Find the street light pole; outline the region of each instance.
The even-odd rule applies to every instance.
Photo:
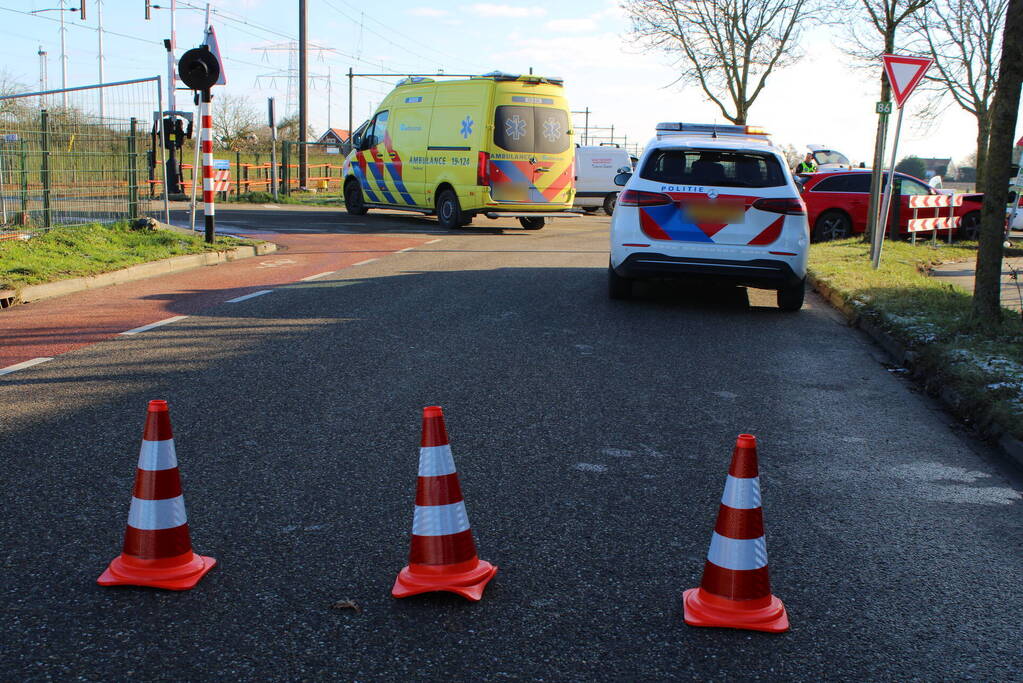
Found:
[[[99,83],[101,86],[104,82],[104,56],[103,33],[103,25],[102,12],[103,0],[95,0],[97,13],[98,27],[98,65]],[[101,123],[105,120],[104,92],[105,88],[98,88],[99,104],[99,114]]]
[[[64,17],[65,8],[64,5],[64,0],[60,0],[60,33],[61,55],[61,67],[62,89],[66,89],[62,94],[62,105],[65,110],[68,105],[68,98],[66,90],[67,86],[67,78],[68,60],[66,52],[66,31]]]

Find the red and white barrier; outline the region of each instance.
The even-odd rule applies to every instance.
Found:
[[[955,215],[955,207],[962,206],[964,195],[960,194],[935,194],[933,195],[911,195],[908,200],[908,207],[913,210],[913,217],[907,221],[907,231],[912,235],[915,243],[915,236],[917,232],[936,232],[940,230],[946,230],[950,231],[958,227],[961,219]],[[938,215],[924,218],[918,218],[919,209],[935,209]],[[948,216],[941,216],[941,209],[948,209]],[[948,238],[951,242],[951,231]]]

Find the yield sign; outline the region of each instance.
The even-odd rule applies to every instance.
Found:
[[[220,53],[219,47],[213,25],[208,27],[204,43],[216,58],[220,65],[220,75],[215,85],[226,85],[226,79],[223,59]]]
[[[897,106],[901,108],[909,95],[922,79],[933,60],[929,58],[885,54],[882,55],[885,71],[892,87]]]

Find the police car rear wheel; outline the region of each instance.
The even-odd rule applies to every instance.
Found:
[[[959,239],[966,240],[977,240],[979,236],[980,216],[980,211],[973,211],[963,216],[961,220],[958,235]]]
[[[523,228],[529,230],[537,230],[543,228],[545,224],[545,219],[541,217],[522,217],[518,219]]]
[[[628,299],[632,297],[633,288],[632,287],[633,283],[630,279],[619,276],[609,264],[608,271],[608,290],[609,298],[620,300]]]
[[[367,209],[364,202],[359,185],[355,182],[350,182],[345,186],[344,197],[346,212],[350,215],[363,215],[367,213]]]
[[[796,285],[777,290],[777,304],[780,309],[786,311],[797,311],[801,309],[804,302],[805,294],[805,282],[801,281]]]
[[[460,227],[465,224],[465,217],[461,210],[456,194],[451,190],[445,190],[440,195],[437,202],[437,215],[439,224],[444,228],[451,229]]]

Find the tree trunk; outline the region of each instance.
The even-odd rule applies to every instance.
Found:
[[[981,214],[980,235],[972,309],[975,322],[985,327],[994,327],[1001,320],[1000,292],[1003,240],[1013,139],[1018,112],[1021,87],[1023,80],[1023,42],[1018,37],[1023,34],[1023,0],[1009,0],[1006,14],[997,87],[990,113],[990,133],[984,175],[987,191],[984,195]]]
[[[975,184],[976,192],[985,192],[985,175],[990,133],[992,110],[986,109],[977,113],[977,122],[978,127],[977,134],[976,167],[976,182]]]

